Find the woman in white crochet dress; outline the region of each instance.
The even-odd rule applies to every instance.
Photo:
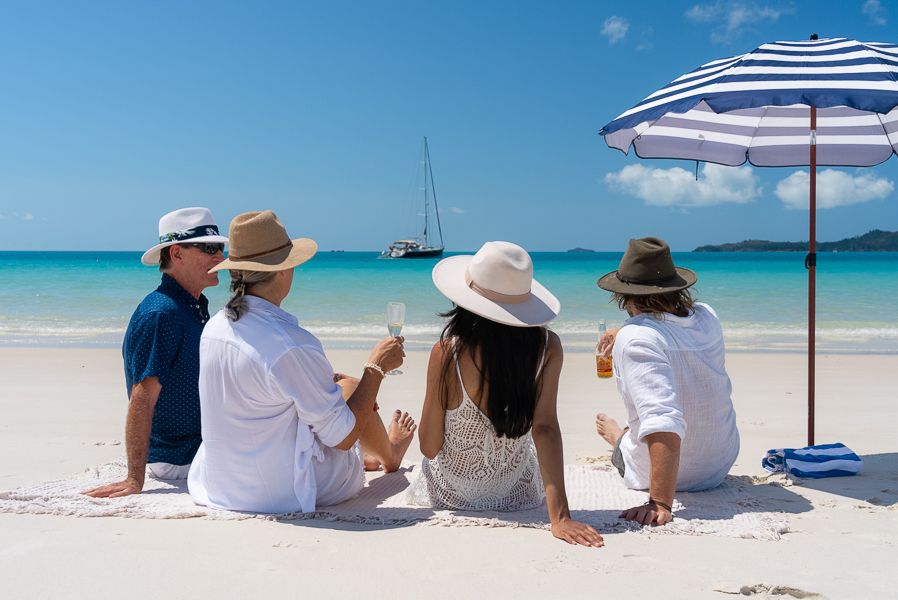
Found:
[[[433,280],[439,290],[455,304],[440,339],[432,349],[428,368],[426,396],[418,431],[423,459],[421,474],[409,490],[409,499],[416,504],[448,509],[513,511],[534,508],[546,500],[553,535],[570,543],[598,547],[603,545],[602,537],[591,526],[571,520],[564,486],[562,441],[556,413],[556,402],[563,352],[559,337],[543,327],[560,312],[559,301],[533,278],[532,260],[523,248],[507,242],[488,242],[475,255],[455,256],[442,260],[433,268]]]

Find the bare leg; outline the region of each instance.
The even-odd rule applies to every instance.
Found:
[[[389,428],[385,428],[379,414],[372,415],[359,438],[365,470],[370,471],[376,471],[382,466],[385,472],[393,472],[399,469],[402,460],[413,438],[417,425],[409,415],[396,410],[393,414],[390,423]],[[358,384],[358,379],[346,377],[336,382],[342,387],[344,400],[351,396]]]
[[[385,472],[392,472],[398,470],[402,460],[413,438],[417,425],[409,415],[396,410],[393,414],[388,428],[385,427],[378,414],[372,417],[360,436],[360,444],[365,457],[366,470],[369,466],[369,459],[373,458],[381,464]]]
[[[611,447],[615,447],[617,443],[624,431],[614,419],[603,413],[596,414],[596,431]]]

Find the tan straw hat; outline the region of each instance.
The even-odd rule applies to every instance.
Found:
[[[497,241],[485,243],[475,255],[463,255],[450,257],[442,260],[433,268],[432,278],[440,292],[460,307],[495,322],[518,327],[530,327],[542,325],[554,319],[560,313],[560,303],[556,297],[533,278],[533,265],[529,254],[521,247],[509,242]]]
[[[271,210],[241,213],[232,219],[229,230],[230,247],[228,258],[211,269],[209,273],[223,270],[278,271],[290,269],[311,259],[317,251],[317,243],[308,238],[290,239],[283,224]]]
[[[604,290],[629,295],[647,295],[660,294],[677,291],[690,287],[698,280],[694,271],[680,267],[675,267],[668,244],[662,239],[651,237],[637,239],[631,239],[627,250],[622,258],[618,269],[606,274],[597,281],[597,285]]]

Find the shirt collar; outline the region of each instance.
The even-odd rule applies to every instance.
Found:
[[[251,311],[255,311],[267,314],[273,317],[287,322],[293,325],[299,326],[297,317],[287,312],[265,299],[251,295],[246,295],[244,298]]]
[[[208,300],[202,292],[199,297],[195,298],[170,275],[163,273],[161,283],[158,290],[168,296],[180,306],[185,309],[191,314],[195,314],[201,323],[205,323],[209,319],[208,308]]]

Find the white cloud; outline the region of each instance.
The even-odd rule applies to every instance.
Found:
[[[0,220],[12,220],[31,221],[35,219],[34,215],[29,212],[14,212],[10,213],[0,213]]]
[[[696,180],[694,173],[678,167],[668,169],[652,168],[641,165],[628,165],[619,172],[605,174],[605,182],[610,188],[641,199],[648,205],[659,206],[700,207],[732,203],[740,204],[751,202],[762,193],[758,178],[750,166],[736,167],[729,167],[713,164],[705,164],[700,178]]]
[[[866,0],[863,5],[862,10],[863,14],[867,16],[874,24],[883,26],[887,24],[886,11],[879,0]]]
[[[609,44],[613,45],[622,40],[627,34],[629,27],[629,22],[624,18],[617,16],[612,16],[604,20],[600,34],[608,38]]]
[[[462,214],[466,212],[466,210],[462,208],[453,206],[452,207],[442,208],[441,207],[438,212],[443,213]]]
[[[716,25],[710,36],[714,43],[726,43],[739,36],[746,28],[756,24],[777,22],[781,15],[793,13],[793,9],[789,6],[767,6],[754,3],[737,2],[732,0],[719,0],[715,2],[695,5],[683,14],[687,19],[697,23],[706,23]]]
[[[702,23],[714,21],[719,15],[721,11],[721,6],[719,4],[714,4],[696,5],[689,9],[685,14],[686,18],[693,21]]]
[[[653,47],[654,28],[651,26],[647,26],[642,32],[639,36],[640,43],[636,47],[636,51],[643,51],[652,49]]]
[[[877,176],[872,173],[859,171],[856,175],[832,169],[825,169],[817,174],[816,203],[818,208],[825,209],[862,203],[887,197],[893,192],[895,185],[891,180]],[[809,173],[805,171],[797,171],[776,184],[775,194],[788,209],[807,210],[809,206]]]

